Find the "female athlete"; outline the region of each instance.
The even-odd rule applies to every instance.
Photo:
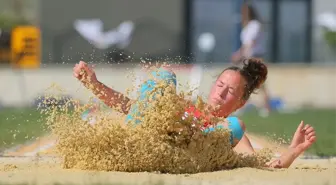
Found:
[[[210,123],[205,123],[205,132],[210,132],[218,127],[223,128],[223,127],[231,129],[231,143],[233,147],[238,147],[245,148],[249,153],[253,153],[254,149],[245,133],[245,124],[236,117],[230,117],[229,115],[243,106],[249,98],[252,92],[263,84],[267,77],[267,67],[261,60],[252,58],[243,60],[243,67],[236,66],[227,68],[219,75],[215,83],[212,85],[207,103],[214,110],[211,115],[206,115],[192,107],[186,107],[186,113],[192,113],[197,118],[203,117],[208,118],[212,116],[223,117],[227,120],[225,123],[216,123],[214,128],[208,125],[215,125]],[[133,120],[133,112],[139,112],[136,106],[130,106],[131,100],[123,94],[112,89],[97,80],[94,70],[82,61],[73,68],[73,75],[83,83],[86,87],[91,89],[96,96],[107,105],[114,108],[120,106],[122,112],[128,115],[126,120]],[[286,152],[282,154],[280,158],[268,164],[269,167],[280,168],[288,168],[297,157],[311,146],[316,140],[315,132],[314,128],[301,122],[298,127],[292,139],[291,145]],[[173,82],[176,86],[176,76],[172,71],[166,68],[160,68],[159,72],[153,72],[153,75],[157,76],[157,80],[163,80],[169,82]],[[151,91],[157,83],[153,80],[148,80],[140,87],[140,99],[146,96],[146,92]]]

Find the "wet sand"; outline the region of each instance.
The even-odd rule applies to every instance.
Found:
[[[0,182],[7,184],[18,183],[33,183],[42,184],[65,183],[81,184],[96,183],[110,183],[133,184],[148,184],[162,182],[166,184],[188,184],[192,185],[197,184],[253,184],[258,185],[269,184],[294,185],[298,184],[313,185],[332,185],[336,184],[336,159],[321,159],[307,160],[299,159],[288,169],[273,170],[267,169],[262,170],[250,168],[240,168],[232,170],[228,170],[204,173],[175,175],[150,173],[143,172],[139,173],[113,172],[86,171],[78,170],[67,170],[61,168],[58,158],[44,157],[21,157],[17,158],[11,157],[0,158]]]

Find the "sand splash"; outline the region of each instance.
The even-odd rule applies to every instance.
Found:
[[[163,95],[157,93],[155,100],[147,99],[146,102],[136,102],[143,112],[138,118],[143,122],[137,125],[134,123],[125,124],[125,116],[121,114],[108,114],[103,111],[96,114],[96,120],[95,124],[82,120],[81,116],[82,112],[92,105],[92,102],[82,106],[77,103],[72,111],[67,105],[62,107],[55,106],[43,111],[43,113],[48,115],[47,123],[52,132],[58,139],[56,150],[59,156],[63,159],[62,164],[64,168],[73,169],[114,171],[137,172],[188,173],[206,172],[241,167],[253,167],[258,168],[263,167],[270,159],[269,151],[262,151],[254,155],[244,156],[237,154],[232,148],[229,141],[230,135],[229,131],[225,129],[217,130],[208,134],[204,134],[199,128],[201,122],[192,120],[192,115],[183,120],[181,119],[186,107],[193,103],[187,98],[190,92],[185,93],[183,92],[177,94],[173,85],[160,83],[157,88],[164,89]],[[205,111],[205,105],[200,97],[195,105],[199,109]],[[219,119],[212,122],[226,121]]]

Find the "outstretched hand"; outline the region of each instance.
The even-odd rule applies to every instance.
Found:
[[[287,168],[292,164],[295,159],[311,146],[316,141],[316,137],[314,128],[309,125],[304,125],[304,124],[303,120],[301,122],[297,128],[292,139],[291,145],[287,151],[283,153],[279,159],[275,160],[268,164],[269,167],[276,168]]]
[[[290,148],[298,148],[303,152],[309,148],[316,140],[316,136],[314,128],[308,124],[305,125],[303,121],[301,121],[301,122],[297,128],[296,132],[295,132],[291,143]]]

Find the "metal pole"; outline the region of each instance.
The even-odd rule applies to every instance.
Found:
[[[240,34],[242,29],[241,20],[241,9],[244,2],[244,0],[230,0],[232,1],[233,9],[233,31],[234,35],[233,48],[233,52],[237,51],[241,46]]]

